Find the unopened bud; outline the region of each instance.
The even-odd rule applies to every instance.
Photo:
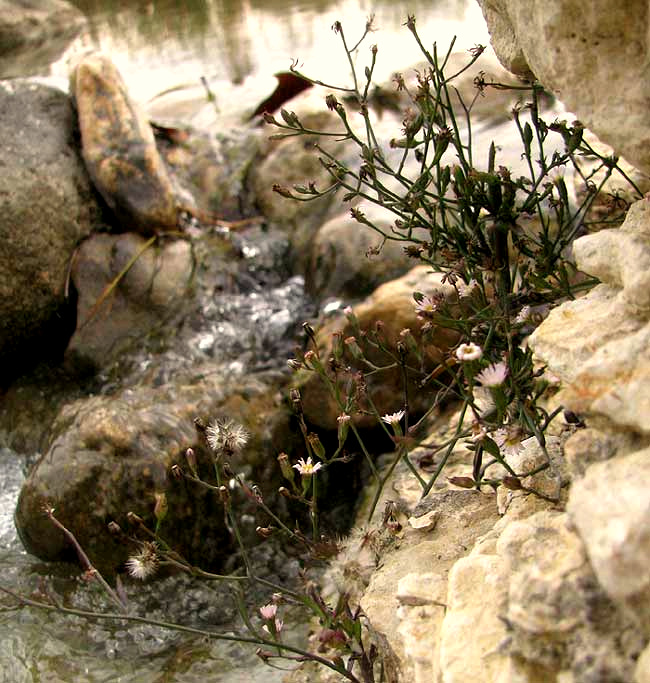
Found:
[[[343,354],[344,349],[343,342],[343,334],[340,330],[332,334],[332,352],[334,357],[337,361],[341,359]]]
[[[278,493],[282,496],[286,498],[291,498],[292,496],[290,492],[286,487],[283,486],[278,489]]]
[[[326,105],[330,110],[334,111],[339,103],[338,102],[337,98],[332,94],[328,94],[325,99]]]
[[[158,493],[154,493],[155,500],[154,515],[159,523],[164,520],[167,515],[168,511],[168,505],[166,495],[163,491]]]
[[[347,319],[347,320],[351,327],[354,334],[360,334],[360,329],[357,317],[354,313],[352,307],[348,306],[343,311]]]
[[[289,391],[289,397],[297,414],[302,414],[303,411],[301,397],[299,390],[294,388]]]
[[[289,482],[293,482],[294,478],[294,471],[291,465],[289,460],[289,456],[285,453],[280,453],[277,458],[282,474]]]
[[[453,476],[448,478],[449,483],[459,487],[467,489],[471,489],[475,487],[476,483],[473,478],[469,477],[461,476]]]
[[[138,515],[135,513],[131,511],[130,510],[127,514],[127,521],[131,524],[136,525],[140,525],[144,524],[144,520]]]
[[[521,482],[519,478],[509,475],[505,475],[501,481],[502,485],[508,489],[513,491],[517,490],[521,490],[523,487]]]
[[[120,535],[122,534],[122,530],[118,523],[114,521],[112,521],[108,523],[108,529],[111,534]]]
[[[269,659],[273,657],[273,653],[269,652],[270,651],[263,650],[260,648],[258,648],[255,653],[265,664],[267,664]]]
[[[295,359],[288,359],[287,361],[287,365],[292,371],[296,371],[300,370],[303,366],[303,365],[299,360]]]
[[[304,322],[302,325],[303,329],[307,335],[311,340],[315,340],[315,334],[314,330],[311,325],[307,322]]]
[[[293,198],[293,195],[289,189],[285,187],[278,184],[273,184],[272,190],[278,194],[286,198]]]
[[[349,425],[351,418],[350,414],[343,413],[337,417],[338,427],[338,443],[339,447],[343,446],[347,438],[349,430]]]
[[[305,353],[304,358],[305,365],[309,368],[320,372],[323,371],[323,366],[315,351],[310,350]]]
[[[226,505],[229,503],[230,499],[230,493],[227,486],[223,485],[221,485],[218,490],[220,499],[223,504]]]
[[[268,538],[273,535],[274,529],[274,528],[270,526],[268,527],[262,527],[258,526],[256,529],[256,533],[262,538]]]
[[[307,435],[307,439],[316,456],[321,460],[324,460],[326,452],[324,447],[321,442],[317,434],[311,433]]]
[[[355,359],[359,359],[363,358],[363,353],[357,342],[355,337],[352,336],[345,339],[344,342],[348,350]]]
[[[178,464],[173,464],[170,470],[172,477],[176,479],[177,480],[181,480],[183,477],[183,473],[181,469]]]
[[[190,470],[195,477],[198,477],[196,456],[194,451],[192,448],[188,448],[185,453],[186,460],[190,469]]]

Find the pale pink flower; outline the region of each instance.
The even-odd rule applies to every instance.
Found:
[[[264,607],[259,608],[260,613],[263,618],[269,620],[274,619],[276,615],[277,611],[277,605],[271,603],[263,606]]]
[[[498,429],[494,434],[494,440],[497,444],[504,455],[510,455],[514,456],[520,453],[523,449],[522,441],[523,435],[521,428],[510,424],[508,427]]]
[[[281,631],[283,627],[283,620],[276,618],[274,621],[275,630],[275,634],[279,634]],[[271,634],[270,630],[267,625],[263,625],[261,629],[267,633]]]
[[[458,360],[465,362],[476,360],[482,357],[482,350],[480,346],[470,342],[471,343],[466,343],[460,344],[455,353]]]
[[[311,476],[317,472],[318,470],[322,468],[322,463],[313,463],[310,455],[305,462],[305,460],[300,458],[297,464],[293,465],[293,468],[297,469],[301,476],[306,477]]]
[[[399,424],[405,413],[404,409],[397,412],[392,414],[387,414],[381,417],[381,420],[387,424],[392,425]]]
[[[416,304],[415,309],[416,314],[419,319],[424,319],[433,317],[443,300],[443,296],[438,293],[431,296],[425,296]]]
[[[505,362],[499,362],[497,363],[493,363],[477,374],[476,378],[483,386],[490,387],[495,387],[503,384],[508,374],[508,368]]]

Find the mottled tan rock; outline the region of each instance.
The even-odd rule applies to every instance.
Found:
[[[382,236],[368,227],[359,223],[347,212],[329,220],[318,230],[310,250],[310,265],[306,274],[306,290],[316,298],[340,297],[349,302],[356,301],[368,295],[381,284],[401,276],[413,266],[413,261],[406,256],[403,249],[406,242],[388,240],[382,246]],[[358,207],[372,223],[390,235],[395,215],[371,205]],[[381,245],[381,252],[376,252]]]
[[[178,229],[178,203],[169,174],[157,150],[152,129],[146,117],[129,95],[121,75],[107,56],[97,53],[85,57],[77,64],[71,76],[71,89],[77,106],[82,145],[82,154],[89,173],[97,189],[121,222],[124,229],[148,233]]]
[[[519,74],[530,76],[532,72],[543,85],[557,95],[578,118],[601,139],[642,170],[650,171],[650,113],[646,96],[650,83],[646,60],[648,45],[648,6],[645,0],[633,0],[615,5],[606,0],[583,3],[576,0],[552,0],[543,3],[532,0],[479,0],[490,31],[492,44],[503,65]]]
[[[379,320],[383,325],[381,333],[388,346],[394,349],[402,329],[409,328],[416,339],[420,338],[419,330],[422,323],[417,319],[413,291],[420,291],[428,295],[439,291],[451,299],[457,294],[452,286],[441,281],[442,274],[431,273],[428,266],[416,266],[403,276],[379,286],[373,293],[353,309],[361,331],[374,331]],[[304,412],[309,421],[318,426],[330,429],[337,427],[336,418],[342,412],[327,387],[315,372],[298,379],[303,399]],[[396,412],[403,407],[402,373],[398,367],[384,372],[369,375],[366,379],[369,392],[380,415]],[[455,332],[437,328],[423,346],[430,368],[435,367],[445,356],[458,338]],[[344,338],[356,334],[349,322],[342,316],[331,321],[319,328],[317,339],[322,358],[326,361],[331,354],[333,333],[342,329]],[[431,404],[431,394],[419,386],[418,382],[411,382],[412,410],[424,412]],[[359,338],[358,342],[369,360],[379,366],[388,365],[393,362],[384,352],[376,349]],[[359,425],[367,426],[376,423],[376,419],[371,416],[358,416]],[[344,356],[345,362],[367,369],[346,352]],[[338,380],[348,382],[341,372]],[[412,360],[417,366],[418,362],[413,356]]]
[[[573,246],[578,268],[603,278],[603,283],[579,300],[566,303],[555,309],[530,337],[529,342],[534,351],[567,384],[562,396],[565,405],[579,413],[600,415],[617,424],[646,434],[650,433],[647,417],[650,407],[650,368],[647,351],[650,341],[650,300],[647,294],[650,289],[650,238],[650,203],[644,199],[633,204],[620,230],[604,230],[577,240]]]
[[[180,239],[146,247],[147,241],[135,233],[112,235],[102,233],[93,236],[84,242],[77,253],[72,271],[72,279],[79,294],[78,307],[78,326],[71,340],[66,353],[96,367],[105,367],[118,358],[125,349],[141,343],[142,339],[156,332],[186,305],[188,291],[193,280],[194,260],[190,243]],[[114,281],[134,258],[132,265],[119,281]],[[106,297],[107,289],[113,281],[116,285]]]
[[[499,647],[507,635],[506,625],[499,617],[506,611],[508,590],[506,565],[500,557],[489,555],[475,555],[459,559],[449,573],[447,608],[440,635],[440,667],[442,680],[446,683],[462,683],[473,680],[489,683],[498,681],[508,658],[499,652]]]
[[[645,449],[634,453],[591,465],[587,470],[585,476],[574,483],[571,490],[567,509],[584,543],[592,565],[600,583],[609,596],[620,604],[628,603],[632,597],[640,614],[650,614],[650,565],[647,560],[650,555],[650,499],[648,495],[648,483],[650,479],[650,449]],[[650,615],[643,619],[650,627]]]
[[[393,551],[385,554],[380,568],[375,572],[361,601],[361,605],[373,628],[386,637],[400,663],[402,680],[423,683],[435,680],[438,673],[438,649],[435,645],[445,609],[436,603],[446,603],[443,579],[456,560],[466,554],[476,539],[490,529],[498,518],[494,496],[472,491],[465,490],[441,492],[429,495],[414,511],[414,515],[420,516],[435,509],[440,515],[435,529],[425,532],[408,528]],[[433,577],[417,591],[415,574]],[[418,634],[425,639],[424,643],[409,642],[409,638]],[[410,601],[424,603],[409,609],[405,603]],[[428,646],[429,658],[425,657]]]
[[[647,646],[641,654],[636,664],[635,672],[634,683],[650,683],[650,646]]]

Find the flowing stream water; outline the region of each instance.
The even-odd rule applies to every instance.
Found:
[[[146,105],[152,117],[185,122],[209,131],[232,128],[274,88],[274,72],[286,70],[294,58],[304,65],[304,71],[324,81],[339,83],[350,71],[332,24],[340,19],[351,43],[362,33],[368,15],[374,11],[377,30],[368,42],[379,44],[377,82],[387,81],[392,72],[422,61],[421,53],[403,23],[410,12],[416,15],[419,33],[428,46],[435,40],[445,49],[455,34],[459,51],[490,40],[478,5],[472,0],[413,1],[409,2],[349,0],[195,0],[183,3],[166,0],[130,1],[78,0],[74,3],[89,17],[89,27],[46,72],[31,75],[66,88],[69,65],[80,53],[97,48],[108,53],[121,71],[133,96]],[[9,683],[61,682],[184,683],[215,681],[233,682],[280,681],[285,673],[262,665],[249,646],[209,642],[146,626],[128,627],[103,623],[92,624],[55,614],[22,610],[0,613],[0,680]],[[204,327],[195,331],[197,352],[226,353],[224,361],[237,363],[237,354],[249,353],[251,344],[267,348],[280,341],[302,316],[302,283],[298,277],[255,285],[256,262],[269,256],[259,242],[241,245],[251,266],[249,290],[205,306]],[[88,608],[102,606],[102,596],[79,589],[80,579],[70,572],[70,566],[45,564],[25,554],[14,531],[12,515],[26,465],[23,456],[0,448],[0,563],[3,584],[18,590],[34,588],[36,576],[47,577],[61,594],[87,601]],[[228,630],[235,628],[236,617],[225,610],[218,590],[195,585],[183,578],[173,577],[158,583],[155,591],[130,589],[129,597],[141,613],[167,619],[171,614],[195,614],[198,622]],[[207,101],[202,76],[216,98],[216,105]],[[238,350],[237,339],[250,341]]]

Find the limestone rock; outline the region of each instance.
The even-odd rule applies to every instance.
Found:
[[[648,48],[648,7],[644,0],[634,0],[614,6],[606,0],[599,0],[586,4],[568,0],[557,0],[541,3],[530,0],[479,0],[490,31],[492,45],[504,66],[523,75],[534,74],[544,86],[558,96],[579,119],[602,140],[631,162],[646,172],[650,172],[650,114],[646,99],[650,76],[646,68],[645,55]]]
[[[498,680],[504,657],[499,655],[498,646],[507,636],[506,626],[500,617],[506,609],[507,601],[506,567],[499,557],[487,555],[476,555],[459,559],[453,566],[449,574],[447,605],[448,611],[443,621],[440,636],[440,667],[445,683],[462,683],[469,680],[479,680],[485,683]]]
[[[431,494],[413,511],[415,515],[420,516],[434,510],[439,513],[439,520],[434,530],[423,532],[409,528],[392,552],[385,554],[381,567],[374,573],[361,603],[373,629],[384,635],[394,649],[401,668],[400,680],[424,683],[437,679],[439,650],[443,646],[436,644],[437,636],[445,611],[444,577],[456,560],[466,554],[475,540],[490,529],[498,517],[493,496],[465,490],[461,491],[448,491]],[[410,641],[414,637],[423,637],[423,641]],[[419,582],[413,577],[413,573],[418,575]]]
[[[95,186],[121,222],[124,229],[148,233],[178,229],[178,203],[169,174],[157,150],[152,129],[143,113],[131,99],[120,74],[107,56],[98,53],[82,58],[71,75],[71,91],[75,97],[81,134],[83,159]]]
[[[587,470],[585,476],[574,483],[571,490],[567,509],[583,540],[592,565],[600,583],[611,598],[620,604],[632,606],[645,628],[646,635],[650,636],[650,573],[647,558],[650,551],[650,501],[647,494],[647,483],[650,478],[650,449],[644,449],[631,454],[591,465]]]
[[[603,282],[582,298],[555,308],[529,339],[531,347],[567,385],[563,393],[563,403],[576,412],[603,416],[615,423],[645,434],[650,432],[647,416],[650,406],[650,368],[647,357],[647,349],[650,342],[649,305],[647,293],[650,289],[649,270],[643,265],[650,262],[650,241],[648,237],[650,221],[650,203],[645,199],[633,204],[620,230],[606,230],[578,239],[573,246],[578,268],[601,277]]]
[[[45,358],[60,357],[74,326],[74,312],[70,300],[65,296],[69,264],[76,246],[100,222],[101,214],[74,140],[74,115],[68,97],[60,91],[40,85],[16,80],[0,83],[0,147],[2,151],[2,172],[0,176],[2,215],[0,222],[0,321],[0,356],[2,360],[2,376],[13,375]]]

